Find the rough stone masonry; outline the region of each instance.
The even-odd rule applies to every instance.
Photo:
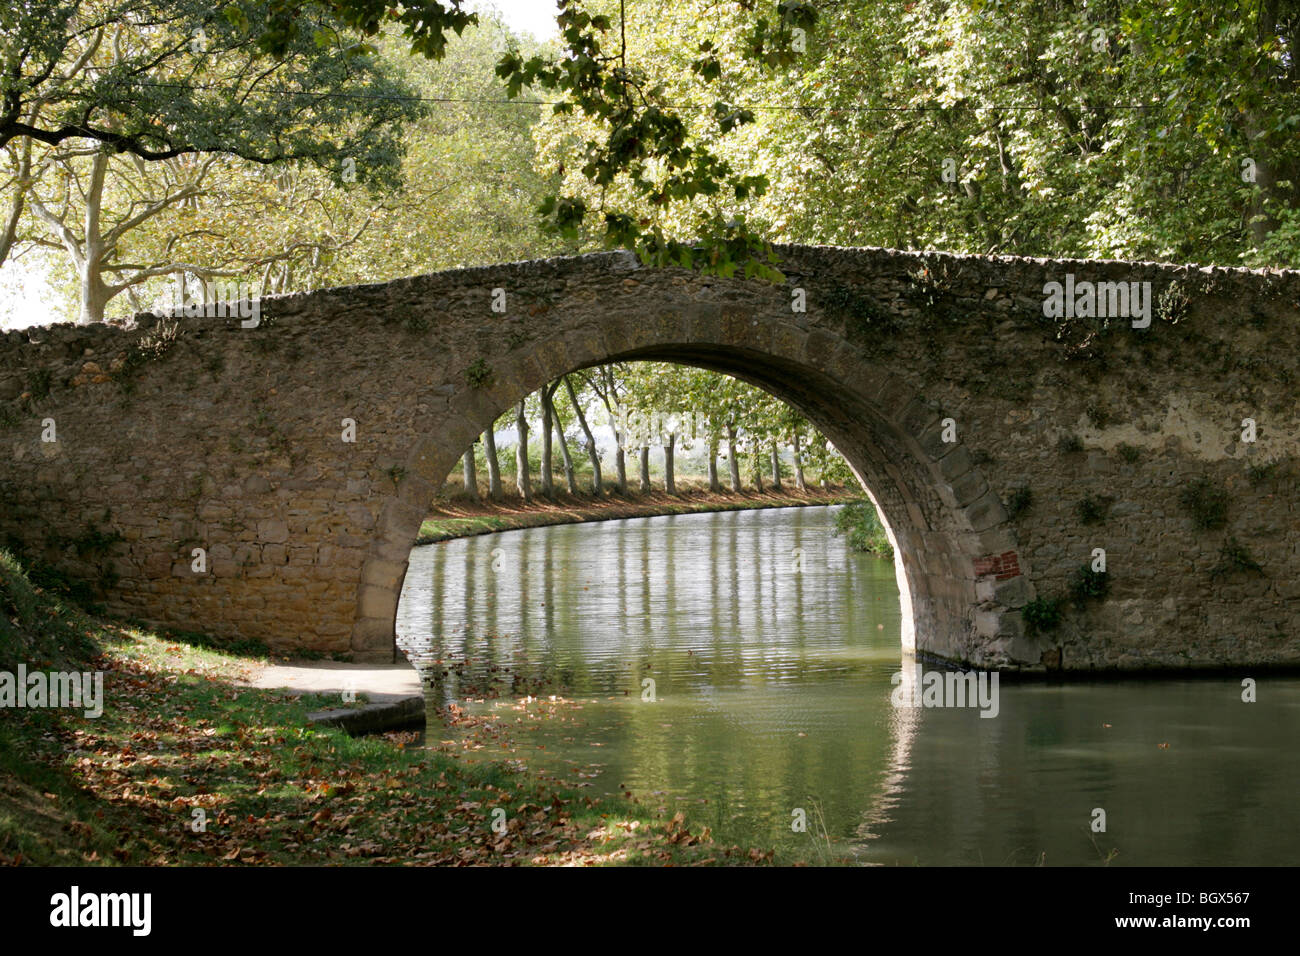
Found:
[[[263,300],[256,328],[234,319],[141,315],[123,326],[50,326],[6,333],[0,346],[0,537],[27,560],[91,584],[108,611],[155,626],[264,641],[278,651],[332,651],[368,661],[393,659],[395,612],[411,546],[433,496],[468,445],[506,408],[563,372],[615,359],[674,360],[732,373],[796,405],[836,443],[881,509],[895,542],[908,645],[933,658],[1001,669],[1089,671],[1300,664],[1300,272],[780,246],[785,284],[708,277],[678,269],[643,269],[629,254],[613,253],[484,267]],[[1076,283],[1149,282],[1154,309],[1145,329],[1117,317],[1045,315],[1045,287],[1070,275]]]

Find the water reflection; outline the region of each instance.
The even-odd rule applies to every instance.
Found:
[[[488,697],[467,707],[515,719],[505,702],[529,693],[559,694],[578,702],[558,720],[520,722],[516,758],[592,786],[592,792],[618,793],[621,784],[666,809],[680,808],[730,842],[782,847],[815,860],[826,854],[889,864],[1097,864],[1115,850],[1114,864],[1290,864],[1300,849],[1291,793],[1300,778],[1295,742],[1300,726],[1300,680],[1262,679],[1258,704],[1242,704],[1238,675],[1216,680],[1055,685],[1002,683],[998,718],[981,720],[978,709],[895,709],[891,676],[902,668],[899,599],[892,564],[849,553],[832,533],[832,509],[812,508],[654,518],[541,528],[449,542],[414,551],[397,621],[403,647],[431,678],[430,703]],[[1107,833],[1092,833],[1088,824],[1096,807],[1107,810]],[[813,833],[791,832],[792,812],[805,810]],[[642,702],[645,679],[654,680],[655,702]]]

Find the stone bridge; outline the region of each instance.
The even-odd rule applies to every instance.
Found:
[[[842,451],[886,518],[895,544],[908,644],[934,659],[1007,669],[1124,670],[1300,664],[1300,406],[1300,274],[1109,261],[1046,260],[817,247],[780,247],[784,285],[641,267],[629,254],[611,253],[462,270],[263,300],[256,328],[235,318],[139,316],[126,326],[53,326],[6,333],[0,346],[0,536],[32,562],[93,585],[107,611],[152,625],[264,641],[277,650],[349,653],[356,661],[393,659],[395,613],[410,550],[433,497],[468,445],[504,410],[561,373],[612,360],[654,359],[730,372],[799,407]],[[1105,577],[1080,572],[1095,565],[1104,550]]]

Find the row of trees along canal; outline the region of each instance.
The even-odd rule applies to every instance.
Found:
[[[662,491],[678,494],[679,453],[697,453],[704,463],[708,490],[717,494],[726,488],[732,492],[782,490],[790,480],[798,492],[806,492],[811,475],[824,487],[853,479],[846,463],[821,434],[795,410],[761,390],[716,372],[669,364],[642,362],[604,365],[564,375],[524,399],[500,417],[464,455],[461,482],[467,496],[478,501],[480,468],[486,470],[488,497],[499,502],[504,496],[501,459],[497,445],[497,429],[513,427],[515,434],[513,470],[517,494],[526,501],[559,493],[652,491],[651,449],[660,449]],[[602,455],[601,436],[612,455]]]

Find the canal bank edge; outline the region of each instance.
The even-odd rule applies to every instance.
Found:
[[[451,514],[425,519],[415,545],[419,546],[486,534],[537,527],[689,514],[712,513],[794,507],[832,506],[867,500],[865,493],[841,488],[824,495],[819,489],[802,493],[740,493],[736,501],[714,500],[694,500],[688,496],[669,501],[661,500],[639,501],[634,498],[606,498],[570,508],[558,506],[541,510],[500,514],[479,511],[462,516]],[[500,526],[483,525],[427,530],[430,525],[475,521],[502,521]]]

